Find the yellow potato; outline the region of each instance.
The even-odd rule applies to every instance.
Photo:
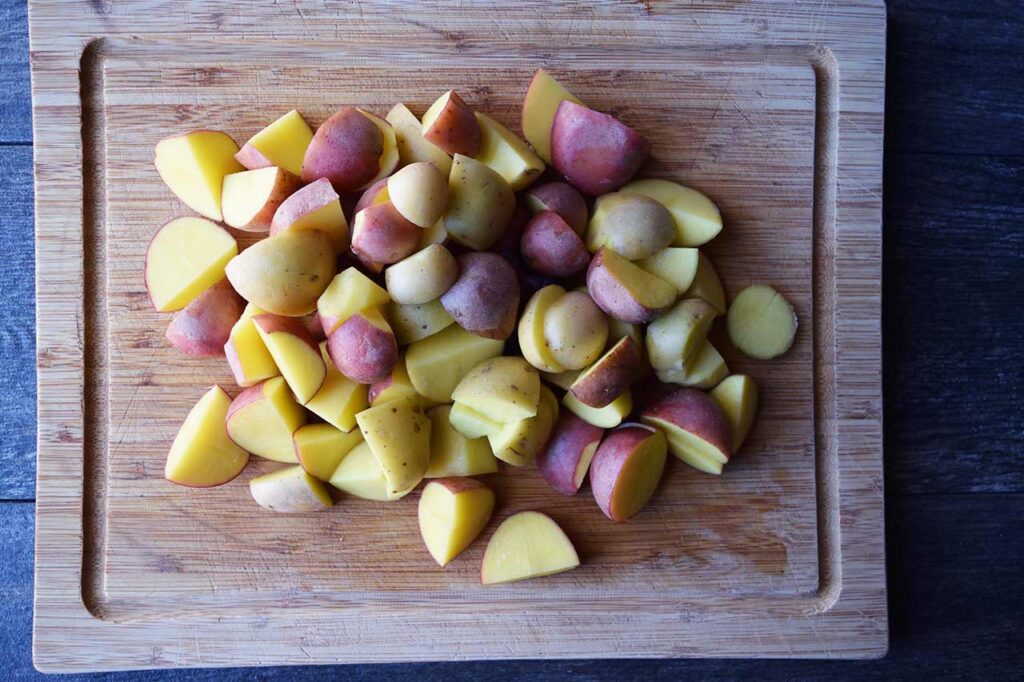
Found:
[[[232,328],[228,340],[224,347],[226,358],[239,387],[248,387],[270,378],[280,375],[280,371],[251,319],[266,312],[249,302],[245,308],[242,315]]]
[[[663,383],[672,383],[702,389],[712,388],[727,376],[729,371],[723,358],[709,341],[705,340],[685,361],[678,362],[670,367],[656,370],[657,377]]]
[[[431,423],[424,413],[423,408],[417,399],[406,397],[369,408],[356,415],[357,422],[365,440],[383,470],[387,482],[389,495],[414,488],[422,479],[429,464]]]
[[[245,390],[233,400],[227,412],[225,421],[227,435],[233,441],[253,454],[272,460],[288,463],[297,463],[292,438],[295,431],[306,423],[306,414],[301,405],[297,403],[282,377],[275,377]]]
[[[392,300],[400,304],[421,304],[437,299],[448,291],[459,275],[459,268],[457,262],[448,249],[439,244],[434,244],[388,267],[385,271],[385,279],[388,293]]]
[[[297,513],[315,511],[333,506],[333,501],[326,487],[321,481],[311,476],[300,466],[293,466],[256,477],[250,481],[250,491],[254,499],[260,506],[273,511],[289,513]]]
[[[783,354],[790,348],[794,340],[797,328],[797,319],[792,305],[780,294],[771,287],[762,285],[754,285],[745,289],[732,301],[727,314],[727,329],[730,338],[739,350],[751,357],[759,359],[770,359]]]
[[[162,179],[177,197],[191,209],[212,220],[219,221],[223,219],[221,204],[223,180],[229,174],[246,170],[234,157],[239,151],[238,146],[230,136],[218,131],[203,130],[161,140],[156,146],[154,163]]]
[[[478,336],[452,324],[438,333],[409,345],[406,354],[406,365],[411,381],[419,394],[438,403],[450,402],[452,392],[465,374],[482,361],[502,354],[504,341]]]
[[[644,196],[622,192],[617,192],[600,196],[595,203],[594,211],[588,224],[586,239],[587,248],[593,253],[605,245],[628,260],[634,261],[652,256],[671,244],[674,234],[674,224],[672,216],[659,202]]]
[[[485,437],[469,438],[462,435],[450,422],[450,414],[454,408],[447,405],[439,405],[426,412],[431,421],[430,463],[424,478],[439,478],[451,476],[473,476],[498,472],[498,465]]]
[[[395,132],[400,161],[403,166],[418,162],[428,162],[433,164],[446,178],[451,170],[452,159],[446,152],[424,138],[422,134],[422,126],[420,120],[403,104],[396,104],[388,113],[385,118],[392,126]]]
[[[646,346],[651,366],[658,371],[679,365],[690,357],[702,344],[710,331],[715,315],[714,308],[701,299],[689,298],[679,302],[664,315],[650,324],[647,329]]]
[[[387,314],[398,343],[403,346],[426,338],[441,331],[454,323],[454,319],[448,314],[440,300],[436,299],[427,303],[403,305],[392,301],[388,306]]]
[[[477,112],[476,116],[481,132],[480,148],[474,157],[499,173],[508,183],[514,192],[522,190],[538,178],[545,168],[543,160],[523,141],[502,124],[487,115]]]
[[[303,231],[284,232],[256,243],[231,260],[224,270],[234,289],[248,301],[269,312],[287,316],[302,316],[315,309],[317,300],[328,286],[336,270],[336,254],[330,237],[321,231]]]
[[[443,478],[428,483],[424,488],[418,505],[418,518],[421,535],[430,554],[440,566],[445,566],[469,546],[485,527],[493,511],[495,500],[494,493],[481,482],[467,478]]]
[[[171,482],[190,487],[209,487],[224,484],[234,479],[245,467],[249,460],[249,453],[229,438],[224,426],[231,399],[219,386],[213,386],[192,408],[175,437],[165,464],[165,478]]]
[[[502,176],[481,162],[460,154],[456,154],[450,171],[447,208],[443,219],[444,227],[452,240],[476,250],[486,250],[502,235],[515,209],[515,198],[511,188]]]
[[[326,341],[319,344],[321,356],[324,361],[327,372],[322,385],[314,397],[305,404],[306,409],[314,413],[326,422],[343,431],[352,431],[356,425],[356,414],[368,407],[368,386],[350,380],[338,370],[330,359]]]
[[[719,277],[711,261],[703,252],[699,252],[697,269],[692,283],[683,295],[684,298],[699,298],[711,304],[715,308],[717,315],[724,315],[727,309],[724,291]]]
[[[348,452],[362,441],[362,434],[357,428],[347,433],[327,423],[314,423],[300,427],[293,436],[293,443],[297,458],[303,469],[312,476],[322,481],[328,481],[340,462]]]
[[[145,267],[145,283],[151,301],[155,309],[161,312],[170,312],[182,309],[203,292],[224,278],[226,267],[238,253],[236,241],[227,230],[203,218],[186,217],[173,220],[164,225],[155,235],[148,248]]]
[[[561,101],[566,100],[581,104],[579,100],[569,92],[543,69],[538,69],[529,86],[523,102],[521,127],[527,140],[545,162],[550,163],[552,159],[551,146],[551,131],[556,112]]]
[[[541,387],[539,373],[521,357],[501,356],[484,360],[465,375],[453,391],[452,400],[459,404],[464,404],[494,421],[504,423],[532,417],[537,413]]]
[[[720,382],[709,394],[722,409],[732,428],[732,453],[738,451],[750,430],[758,407],[758,392],[757,385],[750,376],[737,374],[728,377]]]
[[[434,165],[428,162],[417,162],[404,167],[388,178],[387,189],[390,200],[401,215],[409,221],[422,228],[430,228],[443,216],[447,202],[447,176],[443,175]]]
[[[249,169],[256,169],[271,166],[277,166],[295,175],[301,175],[304,155],[313,137],[313,132],[297,110],[291,110],[257,133],[245,143],[235,157],[242,165]]]
[[[329,481],[332,486],[352,496],[375,501],[393,501],[404,497],[411,489],[393,493],[389,492],[388,483],[381,466],[366,442],[361,442],[345,455],[331,476]]]
[[[521,467],[531,462],[545,445],[553,429],[558,416],[558,400],[547,386],[541,386],[539,405],[535,416],[504,424],[500,431],[488,435],[487,437],[495,457],[513,466]]]
[[[600,408],[594,408],[582,402],[571,393],[566,393],[561,402],[564,407],[588,423],[603,428],[613,428],[619,425],[632,412],[633,404],[631,391],[627,390],[605,406]]]
[[[643,270],[672,284],[680,295],[684,294],[693,284],[697,273],[699,262],[699,251],[695,248],[671,247],[663,249],[652,255],[636,262]]]
[[[607,318],[587,294],[579,291],[573,291],[565,294],[552,304],[544,317],[544,333],[545,343],[558,365],[568,370],[577,370],[588,366],[598,358],[604,349],[608,336]]]
[[[709,241],[719,234],[722,228],[722,219],[718,209],[713,202],[700,192],[663,179],[642,179],[630,183],[621,188],[621,192],[628,192],[648,197],[664,205],[673,216],[676,228],[673,245],[683,247],[697,247]]]
[[[563,372],[566,368],[560,365],[552,353],[545,336],[545,320],[551,307],[566,294],[565,289],[560,286],[552,284],[541,289],[532,296],[523,312],[518,325],[518,339],[521,352],[526,360],[538,370],[554,374]]]
[[[377,308],[388,304],[390,298],[387,292],[355,267],[350,267],[334,277],[317,302],[317,312],[325,335],[329,336],[349,318],[357,313],[370,308]]]
[[[449,415],[450,425],[460,434],[466,438],[471,439],[481,438],[499,432],[503,426],[502,422],[496,421],[481,413],[464,403],[457,402],[452,405]]]
[[[569,539],[562,530],[549,516],[533,511],[526,511],[515,514],[503,521],[491,538],[485,551],[481,569],[481,582],[485,585],[508,583],[565,572],[576,568],[580,562],[577,553]]]

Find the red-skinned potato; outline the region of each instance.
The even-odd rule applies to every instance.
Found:
[[[590,424],[569,411],[563,411],[547,444],[535,459],[538,469],[547,482],[556,490],[567,495],[575,495],[585,478],[592,459],[605,432],[604,429]]]
[[[277,209],[270,224],[270,236],[290,230],[319,230],[328,234],[339,253],[345,250],[349,243],[349,227],[338,196],[327,178],[321,178],[300,189],[287,198]]]
[[[344,107],[321,124],[307,148],[302,167],[302,180],[308,183],[323,177],[328,178],[337,192],[343,193],[361,190],[373,182],[381,170],[381,159],[385,151],[384,134],[376,123],[356,108]]]
[[[664,435],[656,429],[640,425],[625,425],[608,434],[594,455],[590,470],[590,482],[595,501],[608,518],[616,522],[626,521],[640,511],[651,498],[662,476],[667,456],[667,443]]]
[[[553,181],[531,188],[526,192],[525,197],[526,204],[534,214],[544,211],[551,211],[559,215],[578,235],[583,236],[588,220],[588,210],[586,201],[580,193],[569,184],[559,181]]]
[[[442,305],[455,321],[466,330],[483,337],[494,339],[506,339],[515,328],[519,301],[519,285],[514,269],[500,256],[490,253],[466,253],[458,257],[459,277],[441,298]]]
[[[395,105],[388,113],[385,118],[392,126],[395,132],[400,161],[403,166],[422,161],[431,162],[445,177],[449,173],[452,161],[450,156],[440,148],[425,139],[422,134],[422,122],[402,103]]]
[[[326,377],[326,366],[321,355],[318,343],[299,319],[263,313],[252,318],[260,336],[286,381],[299,402],[304,404],[313,398],[321,387]]]
[[[627,335],[619,340],[595,362],[577,376],[568,389],[580,402],[599,409],[609,404],[641,377],[645,369],[645,363],[642,349]]]
[[[590,258],[586,248],[579,236],[559,215],[551,211],[543,211],[534,216],[523,232],[520,244],[520,250],[524,260],[529,267],[542,274],[557,277],[565,277],[581,271],[588,265]]]
[[[569,183],[586,194],[597,196],[615,191],[629,181],[649,154],[651,145],[648,140],[610,115],[598,112],[568,100],[564,100],[558,105],[551,131],[552,165],[565,176]]]
[[[699,470],[714,474],[720,474],[723,466],[731,457],[732,430],[725,413],[715,400],[702,391],[691,388],[681,388],[652,402],[642,411],[642,421],[663,431],[668,439],[669,450],[674,456]]]
[[[282,377],[274,377],[244,390],[232,400],[225,417],[225,426],[228,437],[239,446],[258,456],[280,462],[297,463],[292,439],[294,432],[306,422],[307,416],[303,408],[297,403]]]
[[[231,227],[248,232],[267,232],[270,228],[273,217],[280,206],[287,198],[303,186],[300,178],[280,168],[272,167],[245,171],[225,176],[222,193],[222,207],[224,222]]]
[[[449,154],[462,154],[475,157],[480,147],[481,139],[481,131],[473,111],[454,90],[449,90],[431,105],[422,117],[422,134],[424,138]]]
[[[357,383],[371,384],[385,379],[399,359],[397,342],[389,325],[377,309],[368,309],[352,315],[328,337],[328,352],[332,361],[341,373]]]
[[[558,108],[563,99],[578,103],[578,99],[570,93],[555,79],[543,69],[538,69],[535,73],[525,95],[522,108],[521,125],[524,136],[544,161],[548,163],[552,162],[552,125]]]
[[[587,286],[590,294],[597,305],[609,315],[621,321],[632,323],[645,323],[656,319],[675,302],[677,293],[673,286],[661,279],[648,273],[609,249],[601,248],[593,258],[587,272]]]
[[[185,354],[197,357],[212,357],[224,354],[224,346],[227,342],[232,328],[241,316],[245,306],[243,299],[236,293],[225,278],[192,300],[184,309],[175,313],[166,331],[165,337],[173,346]]]
[[[354,220],[351,248],[364,266],[375,272],[380,272],[384,265],[395,263],[412,254],[418,246],[421,229],[404,218],[389,201],[367,207],[357,213]]]
[[[387,189],[389,178],[384,178],[375,182],[363,191],[353,209],[353,216],[357,214],[369,206],[388,202],[390,199]]]

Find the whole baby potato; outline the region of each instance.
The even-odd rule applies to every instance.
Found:
[[[506,339],[515,328],[520,291],[516,272],[504,258],[494,253],[465,253],[458,258],[459,275],[456,281],[440,299],[444,308],[461,327],[477,335],[492,339]]]
[[[448,249],[439,244],[434,244],[392,265],[385,271],[386,285],[392,300],[400,304],[422,304],[438,298],[448,290],[458,277],[459,268],[457,262]]]
[[[605,195],[597,199],[594,212],[588,225],[586,239],[589,250],[594,253],[604,245],[627,259],[633,261],[649,257],[670,245],[675,235],[675,224],[672,215],[661,203],[644,196],[619,192]]]
[[[331,238],[324,232],[317,230],[301,230],[284,232],[257,242],[232,259],[225,268],[226,276],[236,291],[249,302],[266,312],[295,317],[304,315],[316,309],[317,300],[331,282],[336,270],[336,253]]]

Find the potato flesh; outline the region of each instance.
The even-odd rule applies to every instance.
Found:
[[[418,507],[418,518],[421,535],[430,554],[440,566],[445,566],[466,549],[476,538],[485,527],[493,511],[495,500],[493,491],[481,484],[454,492],[439,482],[431,482],[424,487]]]
[[[215,385],[193,406],[176,435],[168,455],[164,470],[167,480],[184,485],[202,487],[223,484],[235,478],[245,467],[249,459],[249,453],[228,438],[224,426],[226,416],[231,400],[223,390]]]
[[[269,312],[286,316],[302,316],[315,309],[318,299],[327,287],[336,271],[336,254],[329,236],[319,231],[295,231],[281,233],[255,243],[230,261],[224,271],[235,290],[248,301]]]
[[[704,301],[695,298],[681,300],[667,313],[647,326],[646,346],[651,366],[657,370],[664,370],[682,365],[704,342],[713,322],[715,315],[714,309]]]
[[[539,406],[535,416],[504,424],[498,432],[488,434],[487,438],[495,457],[513,466],[521,467],[531,462],[547,442],[558,415],[558,403],[556,397],[546,386],[542,386]]]
[[[552,159],[551,144],[551,131],[558,105],[564,100],[569,100],[578,104],[582,103],[544,70],[538,69],[531,82],[524,99],[521,124],[524,135],[542,160],[550,165]]]
[[[637,262],[642,269],[672,284],[680,295],[684,294],[692,285],[697,274],[699,259],[699,251],[695,248],[668,247],[652,255]]]
[[[499,432],[504,426],[503,422],[495,421],[464,403],[457,402],[452,405],[449,415],[449,422],[454,429],[465,438],[474,439],[488,436]]]
[[[633,404],[631,391],[627,390],[605,406],[600,408],[594,408],[580,401],[570,393],[566,393],[562,401],[564,407],[592,425],[604,428],[613,428],[619,425],[632,410]]]
[[[455,259],[446,247],[438,244],[433,244],[390,266],[385,272],[387,290],[392,300],[401,304],[423,304],[439,298],[451,287],[458,277],[459,269]]]
[[[427,162],[419,162],[404,167],[388,178],[387,190],[390,200],[401,215],[411,222],[422,228],[427,228],[435,224],[443,215],[447,201],[447,176],[443,175],[436,167]]]
[[[421,121],[403,104],[396,104],[386,116],[386,120],[391,124],[395,131],[397,147],[401,164],[406,165],[423,161],[431,163],[443,174],[447,176],[451,169],[452,159],[446,152],[424,138],[422,134]]]
[[[503,177],[513,191],[519,191],[531,184],[545,170],[545,163],[529,146],[503,125],[486,114],[476,112],[476,117],[480,127],[481,137],[480,147],[474,158],[485,164]]]
[[[253,316],[265,314],[263,310],[249,302],[240,318],[232,328],[225,351],[237,384],[243,387],[251,386],[270,378],[280,375],[280,371],[252,320]]]
[[[690,188],[662,179],[641,179],[625,185],[620,191],[643,195],[655,200],[664,205],[674,217],[676,232],[673,245],[683,247],[695,247],[703,245],[719,234],[722,228],[722,220],[719,210],[715,204],[703,194]]]
[[[368,407],[368,386],[353,381],[344,376],[335,366],[327,353],[326,342],[321,342],[320,352],[326,368],[326,375],[322,385],[315,395],[304,407],[335,427],[346,432],[353,430],[356,425],[356,414]]]
[[[506,181],[496,172],[481,162],[456,153],[449,177],[447,209],[443,221],[445,230],[453,240],[475,250],[486,250],[499,238],[510,220],[515,209],[514,194]]]
[[[733,438],[732,443],[732,453],[737,452],[749,433],[757,410],[758,400],[758,392],[757,385],[750,376],[737,374],[728,377],[721,381],[709,394],[721,407],[732,427]]]
[[[429,452],[431,423],[417,400],[410,398],[403,398],[372,407],[357,414],[356,419],[364,438],[384,472],[388,485],[388,493],[393,494],[413,488],[421,481],[429,464]]]
[[[504,347],[504,342],[475,335],[456,325],[451,325],[440,332],[410,345],[406,354],[406,366],[413,385],[419,394],[438,403],[449,402],[453,391],[461,379],[474,367],[486,359],[500,355]]]
[[[324,333],[328,336],[350,317],[363,310],[386,305],[390,300],[388,293],[356,268],[351,266],[334,277],[317,302],[317,309],[323,328]]]
[[[404,346],[428,337],[441,331],[454,323],[454,319],[448,314],[440,300],[435,300],[421,304],[399,304],[392,301],[388,307],[388,318],[399,345]]]
[[[223,133],[215,131],[197,131],[186,135],[162,140],[156,145],[154,162],[161,177],[174,194],[191,209],[214,221],[222,220],[222,188],[224,176],[246,170],[235,158],[239,148],[232,138]]]
[[[264,382],[262,390],[262,398],[232,414],[227,421],[227,433],[233,441],[253,454],[271,460],[288,463],[297,463],[292,438],[295,431],[306,422],[306,415],[302,408],[294,399],[283,378],[277,377]]]
[[[564,572],[576,568],[579,564],[579,558],[571,542],[562,530],[549,516],[536,512],[529,511],[516,514],[503,521],[491,538],[485,551],[481,571],[481,582],[486,585],[507,583]]]
[[[659,380],[665,383],[675,383],[680,385],[703,389],[709,389],[717,384],[728,375],[728,367],[720,354],[709,341],[705,340],[692,355],[680,363],[668,368],[655,370]]]
[[[154,307],[161,312],[170,312],[182,309],[200,294],[224,278],[227,265],[238,254],[237,243],[230,233],[219,226],[205,219],[187,217],[174,220],[165,225],[157,232],[148,249],[146,260],[145,276],[147,289]]]
[[[333,506],[333,501],[323,482],[311,476],[300,466],[293,466],[253,478],[250,482],[250,492],[257,503],[264,508],[274,511],[288,513],[297,513],[314,511]]]
[[[295,175],[301,175],[302,165],[306,150],[313,138],[313,132],[298,111],[291,110],[253,136],[247,143],[260,152],[272,165],[280,167]]]
[[[529,301],[518,323],[518,336],[521,352],[526,360],[538,370],[551,373],[560,373],[566,370],[555,358],[548,344],[545,334],[545,319],[552,305],[566,294],[565,289],[557,285],[548,285],[534,294]]]
[[[399,499],[410,491],[391,493],[383,469],[366,442],[361,442],[345,455],[331,476],[329,482],[332,486],[350,495],[364,499],[376,501],[391,501]]]
[[[327,423],[318,423],[301,426],[293,435],[293,442],[300,465],[312,476],[322,481],[328,481],[340,462],[349,451],[362,441],[362,434],[357,428],[347,433]]]
[[[305,404],[313,398],[322,386],[326,375],[326,364],[321,356],[318,348],[310,346],[308,342],[292,334],[284,332],[265,333],[257,324],[257,329],[265,345],[286,382],[300,403]]]
[[[727,329],[730,338],[739,350],[751,357],[759,359],[770,359],[785,353],[792,346],[797,327],[797,319],[792,306],[783,296],[769,286],[755,285],[743,290],[733,301],[727,313]]]
[[[465,404],[493,421],[504,423],[536,416],[540,399],[540,380],[538,372],[522,358],[501,356],[483,361],[466,374],[452,393],[453,402]]]
[[[497,460],[493,455],[485,437],[468,438],[459,433],[450,422],[450,414],[454,407],[446,405],[442,405],[430,409],[427,414],[431,421],[430,463],[424,478],[436,478],[452,476],[473,476],[498,472]]]
[[[700,252],[698,256],[698,265],[693,282],[688,290],[683,294],[683,298],[699,298],[707,302],[714,307],[718,315],[724,315],[727,309],[724,291],[719,277],[711,261],[704,253]]]

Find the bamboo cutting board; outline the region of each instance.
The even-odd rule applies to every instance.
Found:
[[[372,661],[681,656],[873,657],[887,649],[883,522],[880,351],[880,231],[885,13],[880,2],[602,2],[551,7],[546,3],[442,3],[194,3],[168,2],[30,2],[36,172],[39,437],[34,657],[43,671]],[[587,104],[614,113],[654,141],[654,155],[640,174],[673,178],[708,193],[722,209],[727,228],[708,248],[731,296],[752,282],[771,282],[793,301],[801,322],[794,349],[776,362],[757,362],[726,352],[730,368],[756,377],[764,402],[749,443],[718,479],[673,463],[653,504],[628,524],[610,524],[586,491],[569,499],[550,491],[532,468],[491,477],[500,509],[483,538],[444,571],[432,563],[416,532],[415,495],[388,506],[344,498],[330,513],[280,516],[259,510],[249,497],[247,480],[269,467],[258,461],[232,484],[211,490],[185,490],[162,480],[163,459],[181,419],[211,381],[233,386],[223,360],[187,361],[162,340],[167,317],[152,311],[143,286],[143,259],[149,239],[161,223],[188,212],[162,184],[151,163],[156,140],[191,128],[220,128],[241,141],[293,106],[315,125],[344,103],[383,112],[400,100],[419,112],[448,87],[517,130],[521,98],[536,67],[547,67]],[[483,588],[476,577],[485,541],[501,517],[525,508],[547,511],[568,531],[584,563],[574,572],[509,586]]]

